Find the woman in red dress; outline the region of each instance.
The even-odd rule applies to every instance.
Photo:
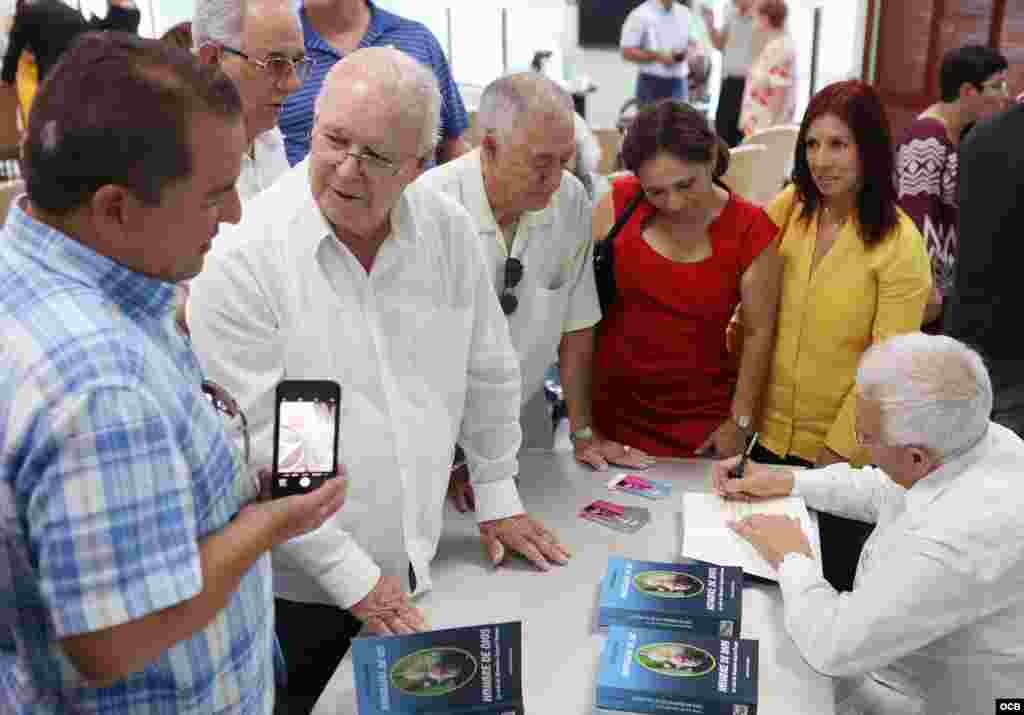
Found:
[[[741,451],[751,433],[772,350],[782,264],[775,240],[777,228],[764,211],[734,194],[718,181],[728,167],[728,147],[717,137],[702,114],[684,103],[666,100],[642,109],[625,137],[621,157],[632,175],[615,181],[612,192],[595,208],[595,225],[608,224],[640,190],[646,195],[614,241],[614,267],[617,295],[599,327],[593,370],[592,394],[594,427],[602,436],[658,456],[679,457],[710,453],[728,457]],[[738,367],[726,349],[725,330],[738,303],[742,303],[743,347]]]

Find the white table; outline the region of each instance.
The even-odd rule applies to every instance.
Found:
[[[609,553],[647,560],[676,561],[680,548],[682,491],[709,491],[708,462],[700,460],[661,461],[648,472],[652,477],[674,481],[673,496],[660,502],[608,491],[605,485],[612,473],[599,474],[576,464],[571,453],[537,451],[522,454],[520,490],[527,510],[555,530],[574,555],[569,565],[542,574],[518,558],[496,570],[486,561],[472,517],[449,510],[437,556],[432,565],[433,590],[418,600],[433,629],[515,620],[522,620],[525,712],[542,715],[590,715],[593,707],[595,678],[605,637],[596,628],[597,600]],[[759,713],[826,715],[834,713],[832,680],[812,670],[802,659],[784,628],[781,594],[777,586],[758,585],[744,588],[742,637],[759,639]],[[652,522],[634,535],[618,533],[575,516],[580,507],[597,498],[611,498],[625,504],[649,507],[652,513]],[[351,659],[346,655],[320,699],[312,715],[341,715],[357,712]]]

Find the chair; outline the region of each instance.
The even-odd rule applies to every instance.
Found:
[[[744,144],[730,150],[729,168],[721,180],[735,193],[751,202],[758,203],[754,197],[758,192],[758,175],[761,171],[761,160],[766,154],[768,150],[764,145],[754,144]]]
[[[788,124],[770,127],[754,132],[745,138],[740,146],[758,144],[766,147],[765,155],[759,160],[759,166],[766,174],[759,182],[755,196],[749,197],[754,203],[763,204],[771,200],[782,188],[792,171],[793,158],[800,125]]]

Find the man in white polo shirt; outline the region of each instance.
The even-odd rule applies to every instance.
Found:
[[[500,77],[484,90],[477,113],[477,125],[482,137],[480,148],[426,173],[417,183],[443,191],[464,206],[474,219],[502,308],[508,318],[512,341],[519,355],[524,408],[541,392],[545,372],[557,357],[577,459],[605,470],[609,461],[642,469],[651,460],[644,453],[602,438],[590,428],[590,376],[595,326],[602,318],[594,279],[590,203],[581,183],[565,169],[575,153],[573,102],[563,89],[539,73],[531,72]]]
[[[665,98],[671,98],[683,101],[688,99],[688,82],[689,68],[686,59],[689,52],[696,49],[696,42],[691,38],[689,9],[673,0],[647,0],[628,14],[623,26],[620,43],[623,59],[639,65],[636,89],[636,97],[641,105]]]

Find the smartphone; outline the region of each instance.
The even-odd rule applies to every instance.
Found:
[[[338,463],[339,419],[341,391],[339,383],[332,380],[283,380],[276,387],[272,486],[271,493],[274,498],[306,493],[314,490],[336,475]]]

